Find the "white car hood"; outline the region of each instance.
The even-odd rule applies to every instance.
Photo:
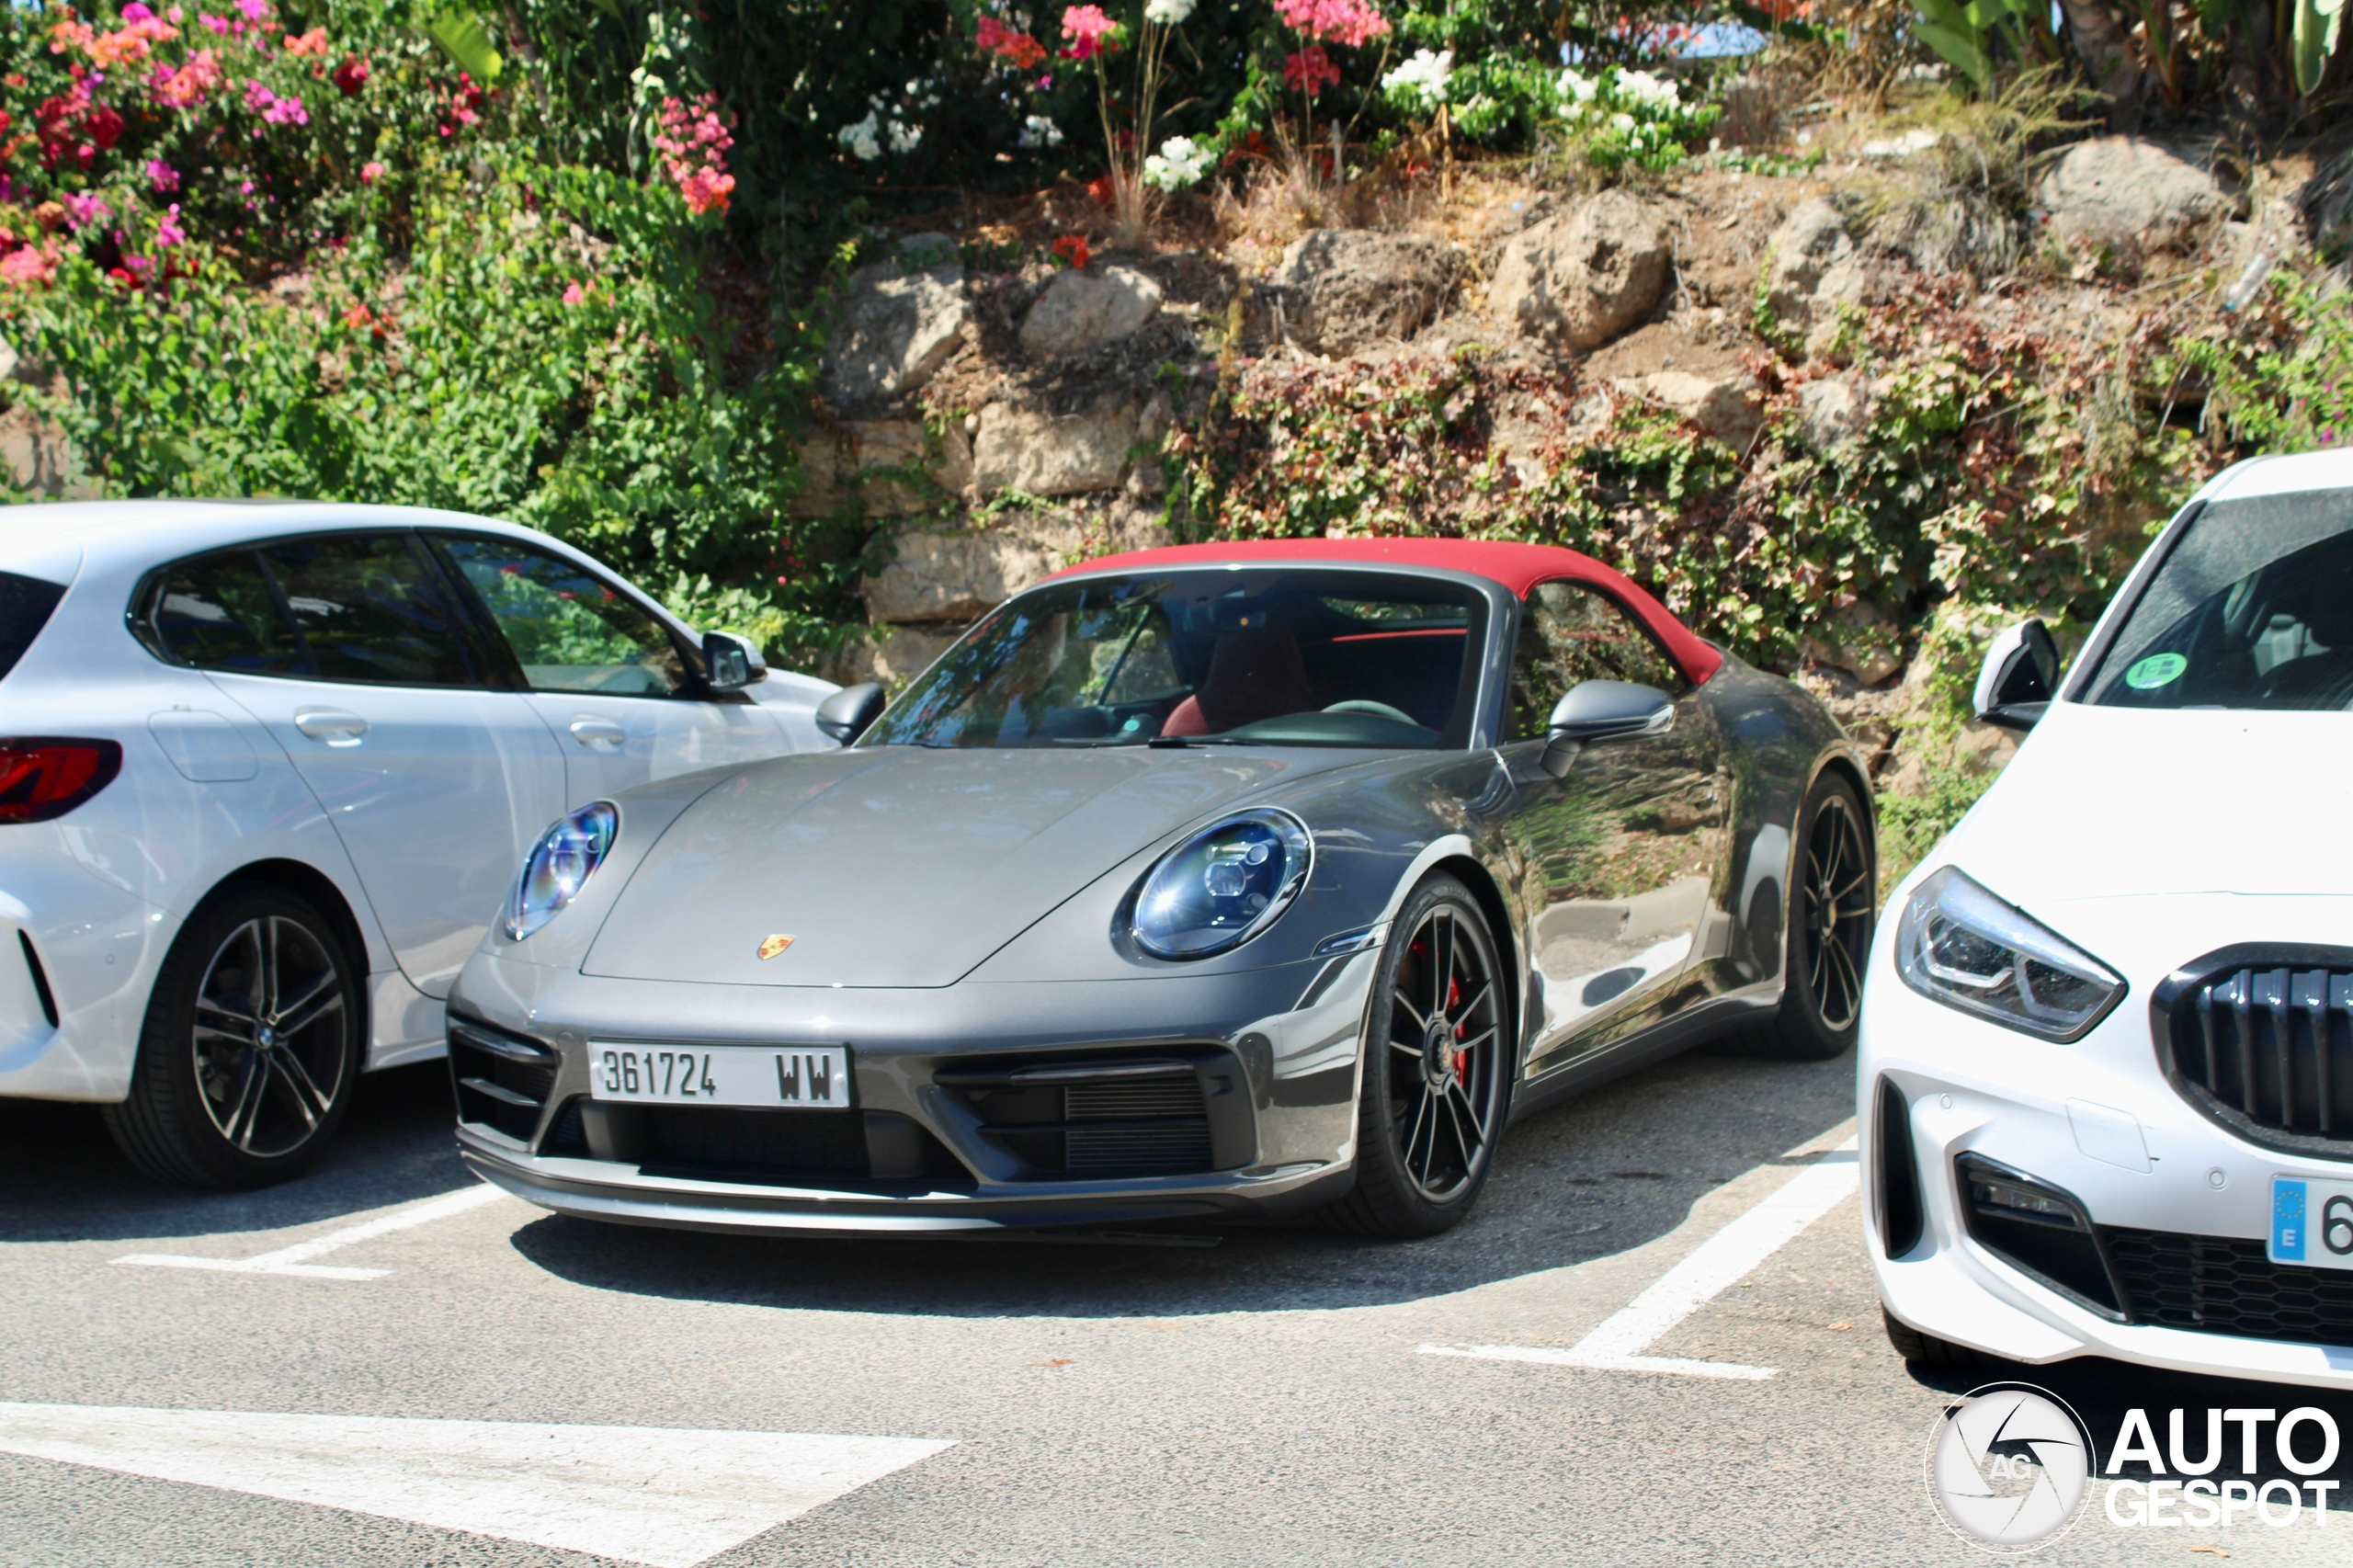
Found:
[[[2084,900],[2185,893],[2299,896],[2353,894],[2353,827],[2343,810],[2353,768],[2353,712],[2133,710],[2055,702],[2001,778],[1959,827],[1938,859],[1954,861],[1998,895],[2029,910]]]

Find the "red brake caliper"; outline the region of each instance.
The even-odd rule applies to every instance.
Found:
[[[1460,1005],[1461,995],[1459,978],[1450,977],[1446,1008],[1449,1013]],[[1458,1079],[1465,1078],[1468,1050],[1457,1050],[1452,1053],[1454,1073]],[[1466,1017],[1454,1029],[1455,1038],[1460,1040],[1466,1033],[1469,1021]]]

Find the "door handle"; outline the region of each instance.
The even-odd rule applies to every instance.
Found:
[[[627,740],[626,733],[620,725],[610,721],[591,716],[581,716],[574,719],[569,725],[570,732],[579,744],[591,748],[603,747],[618,750]]]
[[[360,715],[341,710],[313,708],[298,710],[292,721],[298,731],[309,738],[324,741],[331,746],[350,746],[358,744],[369,727],[367,720]]]

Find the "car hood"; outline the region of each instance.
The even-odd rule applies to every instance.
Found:
[[[931,987],[949,985],[1089,882],[1161,836],[1280,779],[1360,759],[1360,754],[1279,755],[1222,749],[1003,750],[883,747],[771,759],[727,779],[678,815],[641,863],[594,940],[583,972],[618,978],[787,986]],[[772,936],[793,940],[764,960],[760,950]]]
[[[2353,893],[2353,836],[2336,823],[2342,780],[2353,766],[2353,713],[2132,710],[2058,703],[2029,736],[2015,760],[1956,832],[1945,856],[2003,897],[2029,908],[2086,899],[2209,892],[2256,895],[2323,895]]]

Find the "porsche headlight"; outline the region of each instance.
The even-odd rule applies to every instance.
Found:
[[[619,810],[610,802],[597,801],[573,812],[548,827],[529,852],[510,894],[505,923],[506,935],[518,942],[542,928],[574,898],[609,850],[617,832]]]
[[[1137,947],[1153,957],[1167,960],[1199,960],[1233,949],[1269,927],[1306,883],[1313,858],[1312,838],[1303,824],[1285,812],[1260,808],[1238,813],[1201,832],[1165,855],[1146,877],[1135,897],[1129,932]]]
[[[2079,1040],[2126,994],[2126,983],[2108,967],[2001,900],[1957,869],[1948,866],[1929,877],[1913,892],[1903,913],[1895,943],[1898,971],[1911,988],[1938,1002],[2057,1043]]]

